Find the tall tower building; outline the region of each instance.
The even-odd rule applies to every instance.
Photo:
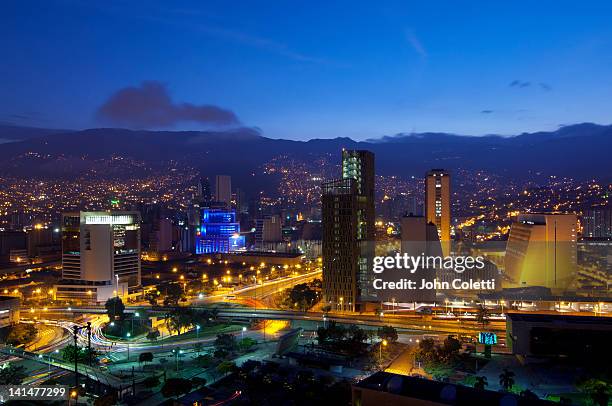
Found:
[[[446,254],[450,238],[451,213],[450,208],[450,176],[447,171],[440,169],[432,169],[426,174],[425,185],[426,196],[425,200],[426,222],[435,224],[438,231],[439,238]]]
[[[360,250],[358,238],[359,229],[358,218],[358,196],[357,180],[349,178],[322,183],[322,223],[323,233],[322,237],[323,279],[323,299],[325,304],[331,305],[333,310],[354,310],[358,295],[358,277]]]
[[[586,210],[582,219],[584,228],[583,233],[583,238],[608,240],[612,239],[612,206],[595,206],[587,210]]]
[[[226,204],[228,208],[230,208],[232,195],[231,182],[231,176],[225,175],[216,175],[215,192],[215,200],[218,202],[222,202]]]
[[[197,186],[197,194],[199,199],[198,200],[205,202],[209,202],[212,200],[211,187],[208,178],[201,178]]]
[[[577,246],[576,242],[577,218],[575,214],[519,214],[516,221],[511,226],[504,261],[504,273],[510,287],[530,287],[537,286],[549,288],[554,291],[559,292],[567,289],[575,278],[577,267]]]
[[[342,179],[354,179],[356,184],[358,198],[357,203],[358,228],[357,237],[360,240],[370,241],[374,240],[375,230],[375,205],[374,201],[375,183],[375,161],[373,152],[363,150],[342,150]]]
[[[92,302],[102,302],[111,297],[127,295],[129,287],[137,287],[141,285],[140,234],[140,213],[132,211],[101,211],[94,212],[66,213],[62,215],[62,279],[54,289],[56,300],[76,300]]]

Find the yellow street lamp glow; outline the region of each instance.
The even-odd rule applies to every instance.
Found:
[[[387,346],[388,343],[386,339],[383,339],[382,341],[382,345],[385,346]]]
[[[173,267],[172,270],[172,272],[176,273],[178,271],[177,267]]]

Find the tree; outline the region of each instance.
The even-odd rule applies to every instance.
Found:
[[[74,363],[76,357],[78,357],[78,362],[87,362],[96,358],[100,354],[94,349],[89,350],[87,347],[76,347],[73,345],[68,345],[61,350],[62,359],[69,362]]]
[[[165,322],[167,327],[169,331],[174,331],[180,334],[189,329],[193,325],[194,321],[194,313],[191,309],[182,307],[177,307],[170,312],[165,315]]]
[[[184,297],[184,292],[181,286],[177,284],[168,284],[165,291],[164,305],[168,306],[170,305],[174,306],[178,306],[179,301]]]
[[[503,390],[509,391],[515,383],[514,378],[515,375],[514,372],[507,370],[509,369],[504,368],[502,372],[499,376],[499,384],[505,389]]]
[[[389,342],[396,342],[398,339],[398,335],[397,331],[394,327],[390,326],[384,326],[378,329],[378,337],[382,340],[386,340]]]
[[[154,330],[147,333],[146,338],[151,341],[155,341],[160,336],[160,332],[158,330]]]
[[[118,319],[120,320],[124,320],[125,314],[125,306],[122,301],[120,297],[112,297],[107,300],[105,304],[105,308],[108,316],[111,321]]]
[[[214,343],[215,348],[219,350],[223,350],[227,352],[233,352],[237,347],[236,339],[234,335],[227,333],[220,333],[217,337]]]
[[[154,357],[152,352],[142,352],[144,353],[140,353],[139,356],[138,362],[141,363],[152,362]]]
[[[7,363],[0,367],[0,385],[18,385],[22,383],[22,381],[27,375],[25,371],[25,367],[21,366],[17,366],[11,363]]]
[[[329,313],[331,311],[332,307],[332,306],[328,304],[329,305],[322,306],[321,311],[324,313]]]
[[[212,365],[214,361],[213,357],[209,354],[204,354],[197,356],[196,359],[197,364],[203,368],[208,368]]]
[[[157,301],[159,294],[159,292],[157,291],[149,291],[144,295],[144,299],[153,306],[155,306],[157,305]]]
[[[442,345],[438,350],[438,358],[443,361],[446,362],[450,361],[456,358],[461,347],[461,342],[453,336],[449,335],[444,341]]]
[[[174,397],[178,398],[181,394],[182,395],[189,393],[192,389],[192,384],[189,380],[182,378],[168,378],[162,387],[161,392],[164,397]]]
[[[476,317],[476,321],[484,328],[489,322],[490,317],[489,312],[485,305],[481,303],[478,307]]]
[[[37,333],[36,327],[32,324],[20,324],[22,323],[9,327],[9,332],[6,339],[6,343],[15,346],[20,345],[24,345],[31,341],[36,337]]]
[[[216,368],[218,372],[224,375],[226,375],[236,370],[236,365],[234,362],[230,361],[223,361]]]
[[[248,337],[246,337],[239,341],[239,347],[244,351],[248,350],[253,347],[257,344],[257,341],[255,339]]]
[[[607,406],[609,402],[612,391],[612,385],[605,381],[597,379],[589,379],[577,386],[583,392],[587,393],[595,405],[600,406]]]
[[[479,376],[475,378],[474,388],[480,390],[485,390],[485,387],[488,386],[487,378],[484,376]]]
[[[314,290],[308,285],[308,284],[305,283],[296,285],[289,291],[288,298],[291,307],[298,307],[304,311],[313,306],[318,300],[318,293]]]

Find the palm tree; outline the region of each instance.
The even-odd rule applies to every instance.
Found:
[[[504,368],[502,373],[499,376],[499,384],[505,389],[503,390],[509,391],[515,383],[514,378],[515,375],[514,372],[507,370],[509,369]]]
[[[487,378],[484,376],[479,376],[475,378],[474,388],[480,390],[485,390],[485,387],[488,386]]]
[[[483,328],[489,323],[489,318],[490,318],[488,310],[484,304],[480,304],[478,308],[476,318],[477,322],[481,324]]]

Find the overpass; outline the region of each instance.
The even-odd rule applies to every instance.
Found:
[[[3,346],[0,349],[0,353],[11,356],[34,361],[46,365],[52,365],[55,367],[74,373],[74,363],[70,363],[43,355],[18,348]],[[127,385],[123,380],[111,374],[94,367],[80,363],[78,365],[78,374],[86,377],[103,385],[117,389],[125,388]]]
[[[456,334],[476,334],[484,329],[476,323],[459,320],[439,319],[432,317],[411,314],[378,316],[353,313],[328,313],[309,311],[304,312],[291,310],[242,308],[229,308],[217,307],[218,317],[226,319],[237,319],[250,320],[254,319],[279,320],[323,321],[323,316],[328,321],[335,321],[339,323],[379,327],[384,326],[392,326],[397,328],[429,332]],[[49,311],[56,312],[91,314],[104,314],[107,310],[102,306],[89,306],[81,308],[48,309]],[[497,332],[504,336],[506,326],[505,322],[492,321],[487,325],[486,330]],[[176,307],[149,307],[144,310],[154,313],[167,313]],[[126,306],[126,313],[132,313],[138,310],[143,310],[143,306]],[[211,309],[210,305],[192,305],[188,308],[195,309]]]

